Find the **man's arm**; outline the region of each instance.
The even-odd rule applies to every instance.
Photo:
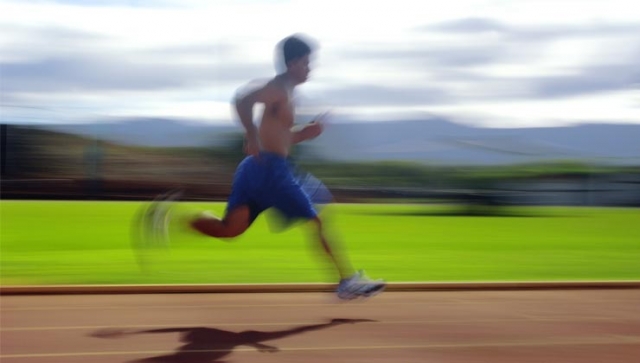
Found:
[[[325,126],[325,119],[329,113],[325,113],[318,116],[311,122],[301,127],[299,126],[295,126],[291,129],[292,133],[292,142],[295,144],[318,137],[324,130]]]
[[[246,148],[247,153],[253,155],[257,155],[259,151],[259,145],[257,129],[253,121],[253,108],[256,103],[263,103],[267,107],[272,104],[279,101],[282,97],[282,92],[268,82],[266,85],[258,87],[244,94],[240,92],[235,96],[235,109],[242,125],[245,129],[247,142]]]
[[[323,127],[321,123],[315,121],[301,127],[295,128],[295,126],[292,130],[292,140],[293,144],[295,144],[318,137],[323,131]]]

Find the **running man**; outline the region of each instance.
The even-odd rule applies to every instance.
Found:
[[[297,177],[289,158],[290,150],[294,144],[318,137],[323,131],[323,115],[303,127],[294,128],[294,117],[295,113],[292,95],[295,87],[307,81],[310,70],[311,45],[300,36],[295,35],[284,39],[278,47],[286,69],[265,84],[237,94],[235,98],[235,110],[245,130],[245,151],[248,156],[237,167],[224,219],[220,219],[208,213],[201,214],[191,221],[191,227],[203,234],[218,238],[232,238],[244,233],[264,210],[274,208],[289,221],[306,220],[312,223],[316,237],[340,278],[336,292],[340,299],[350,299],[371,296],[381,291],[385,286],[385,282],[368,280],[361,271],[355,272],[347,261],[346,257],[339,254],[326,237],[325,226],[313,204],[330,202],[332,198],[325,186],[310,175],[306,180],[313,180],[315,193],[323,200],[313,200],[310,196],[308,185]],[[264,104],[264,109],[259,126],[255,126],[253,109],[255,104]]]

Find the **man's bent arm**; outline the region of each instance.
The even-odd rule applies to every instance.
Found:
[[[257,134],[255,125],[253,122],[253,108],[256,103],[263,103],[267,107],[272,104],[279,102],[281,102],[286,95],[280,90],[269,84],[267,84],[244,94],[238,94],[235,99],[235,108],[238,115],[243,126],[247,132],[248,136],[254,136]]]
[[[260,90],[258,90],[243,96],[236,97],[235,102],[235,109],[242,125],[245,129],[248,136],[253,137],[257,136],[256,127],[253,121],[253,108],[256,102],[256,93]]]
[[[318,137],[323,131],[323,125],[319,122],[315,121],[301,127],[297,126],[291,129],[292,135],[292,143],[295,144]]]

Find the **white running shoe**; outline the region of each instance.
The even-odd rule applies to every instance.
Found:
[[[362,297],[371,297],[383,291],[386,285],[386,283],[382,280],[371,280],[367,278],[362,270],[360,270],[351,277],[341,280],[336,291],[339,298],[345,300],[350,300]]]
[[[182,193],[181,191],[173,191],[163,195],[151,204],[147,212],[148,220],[148,227],[150,230],[150,235],[151,239],[150,244],[156,247],[169,247],[169,226],[171,218],[173,202],[177,201],[181,197]]]

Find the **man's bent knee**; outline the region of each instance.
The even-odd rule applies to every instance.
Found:
[[[215,218],[206,218],[208,217],[199,218],[191,222],[191,227],[203,234],[218,238],[232,238],[240,235],[247,230],[250,224],[250,212],[248,207],[241,206],[231,211],[222,220]]]

